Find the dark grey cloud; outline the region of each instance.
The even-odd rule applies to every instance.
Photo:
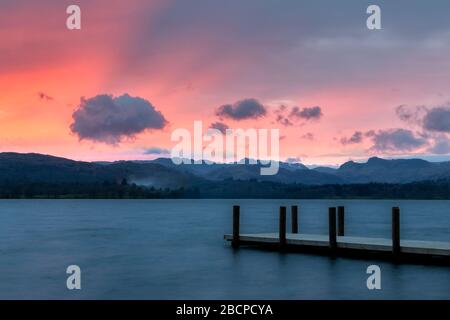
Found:
[[[420,106],[410,107],[406,105],[400,105],[395,108],[395,112],[398,118],[403,121],[411,125],[421,125],[423,117],[425,116],[428,111],[427,107],[424,106]]]
[[[47,94],[43,92],[39,92],[38,95],[38,96],[40,100],[50,101],[54,100],[54,98]]]
[[[302,109],[298,107],[293,107],[289,115],[290,118],[298,118],[306,120],[317,120],[319,119],[323,116],[321,108],[322,107],[316,106],[312,107],[306,107]]]
[[[448,138],[446,137],[440,137],[436,139],[435,139],[434,143],[428,150],[428,152],[435,154],[440,154],[438,155],[445,154],[449,154],[450,152],[450,142]]]
[[[427,145],[428,141],[424,138],[420,136],[415,135],[412,131],[404,129],[389,129],[387,130],[369,131],[367,135],[372,138],[373,144],[371,148],[372,151],[383,152],[407,152],[416,150]]]
[[[415,127],[420,128],[420,130],[415,137],[428,141],[429,145],[426,151],[435,154],[446,154],[450,153],[450,143],[447,135],[450,133],[450,107],[446,106],[434,107],[421,106],[411,107],[404,105],[400,105],[395,110],[398,118]]]
[[[276,122],[279,123],[284,126],[292,126],[293,124],[288,118],[283,116],[284,115],[276,115]]]
[[[407,122],[409,122],[415,118],[415,112],[410,110],[406,105],[398,105],[395,110],[396,114],[400,120]]]
[[[81,140],[85,139],[110,144],[116,144],[127,138],[133,138],[138,134],[147,130],[164,128],[167,122],[161,112],[157,111],[153,105],[147,100],[137,97],[132,97],[127,94],[117,97],[113,97],[112,95],[102,94],[89,99],[81,98],[81,102],[76,111],[72,114],[73,122],[70,127],[71,131],[77,135]]]
[[[427,113],[423,119],[423,129],[435,132],[439,132],[450,133],[450,107],[435,107],[437,108],[430,109]]]
[[[300,121],[319,120],[323,115],[321,107],[317,106],[311,107],[306,107],[302,109],[296,106],[295,106],[290,109],[284,105],[280,105],[275,111],[276,118],[275,119],[276,122],[284,126],[291,126],[295,124]]]
[[[245,99],[238,101],[233,104],[228,104],[220,106],[216,111],[216,115],[220,117],[233,119],[234,120],[255,119],[266,115],[267,111],[264,105],[263,105],[256,99],[251,98],[249,99]]]
[[[287,111],[288,113],[288,107],[284,105],[280,105],[275,111],[276,118],[275,119],[276,122],[284,126],[292,126],[293,124],[289,119],[286,114]]]
[[[309,132],[301,136],[301,139],[310,140],[312,141],[315,138],[313,133]]]
[[[341,138],[340,140],[341,144],[345,145],[352,144],[358,144],[362,142],[363,140],[364,134],[360,131],[355,131],[352,136],[348,138],[346,137]]]
[[[229,126],[226,124],[222,122],[213,122],[209,127],[209,128],[218,130],[224,134],[225,134],[227,129],[229,129]]]
[[[371,130],[364,132],[356,131],[350,138],[344,137],[339,140],[343,145],[362,142],[366,138],[372,139],[373,145],[369,150],[379,152],[413,152],[422,149],[427,152],[438,155],[450,153],[450,142],[449,138],[450,130],[450,107],[446,106],[442,107],[434,107],[420,106],[410,107],[406,105],[401,105],[395,108],[395,112],[398,118],[416,129],[414,132],[410,130],[401,128],[382,130]]]
[[[156,147],[152,147],[144,151],[144,154],[149,155],[157,155],[170,154],[170,150],[162,148]]]

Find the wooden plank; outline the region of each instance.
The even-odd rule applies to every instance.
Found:
[[[443,242],[423,241],[405,240],[401,240],[401,252],[409,253],[422,254],[432,255],[445,256],[450,256],[450,243]]]
[[[392,251],[392,239],[357,237],[351,237],[346,236],[342,237],[337,237],[337,247],[343,249],[349,249],[367,251],[374,251],[387,252]],[[401,252],[413,254],[430,255],[450,257],[450,243],[444,242],[405,240],[400,240]],[[302,234],[296,234],[288,233],[286,236],[286,243],[290,245],[318,247],[329,247],[329,237],[326,235]],[[260,233],[258,234],[240,234],[240,240],[250,243],[259,244],[275,244],[279,243],[279,233]],[[224,236],[224,240],[232,240],[233,236],[228,234]]]

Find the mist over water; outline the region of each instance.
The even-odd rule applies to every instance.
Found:
[[[271,252],[246,248],[235,251],[223,240],[223,233],[231,233],[231,205],[241,204],[241,232],[275,232],[278,227],[278,206],[283,205],[299,204],[299,232],[327,234],[327,210],[329,206],[346,205],[346,235],[390,238],[391,206],[401,206],[401,239],[450,241],[450,201],[445,201],[287,200],[1,200],[0,205],[0,299],[221,299],[450,299],[450,267],[407,264],[397,265],[384,261],[337,258],[303,254]],[[372,264],[380,265],[382,272],[382,290],[369,291],[366,286],[366,267]],[[79,265],[82,271],[82,290],[69,291],[66,287],[66,267],[73,264]]]

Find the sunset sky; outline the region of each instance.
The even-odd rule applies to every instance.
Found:
[[[435,160],[450,159],[450,1],[393,1],[205,0],[49,1],[0,0],[0,151],[36,152],[83,160],[151,159],[165,154],[175,143],[170,140],[171,132],[178,128],[192,129],[194,120],[202,120],[206,129],[211,125],[222,128],[278,128],[282,137],[280,144],[281,159],[296,159],[306,164],[340,164],[350,159],[363,160],[375,155],[388,158],[415,157]],[[382,12],[382,30],[368,30],[366,8],[371,4],[380,5]],[[66,8],[72,4],[81,6],[82,30],[68,30]]]

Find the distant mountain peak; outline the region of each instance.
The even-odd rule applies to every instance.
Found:
[[[352,160],[348,161],[342,164],[339,168],[339,169],[343,169],[350,168],[357,166],[360,166],[361,164],[356,162]]]
[[[383,159],[379,157],[375,156],[374,157],[370,157],[367,161],[367,163],[377,163],[389,161],[390,160]]]

